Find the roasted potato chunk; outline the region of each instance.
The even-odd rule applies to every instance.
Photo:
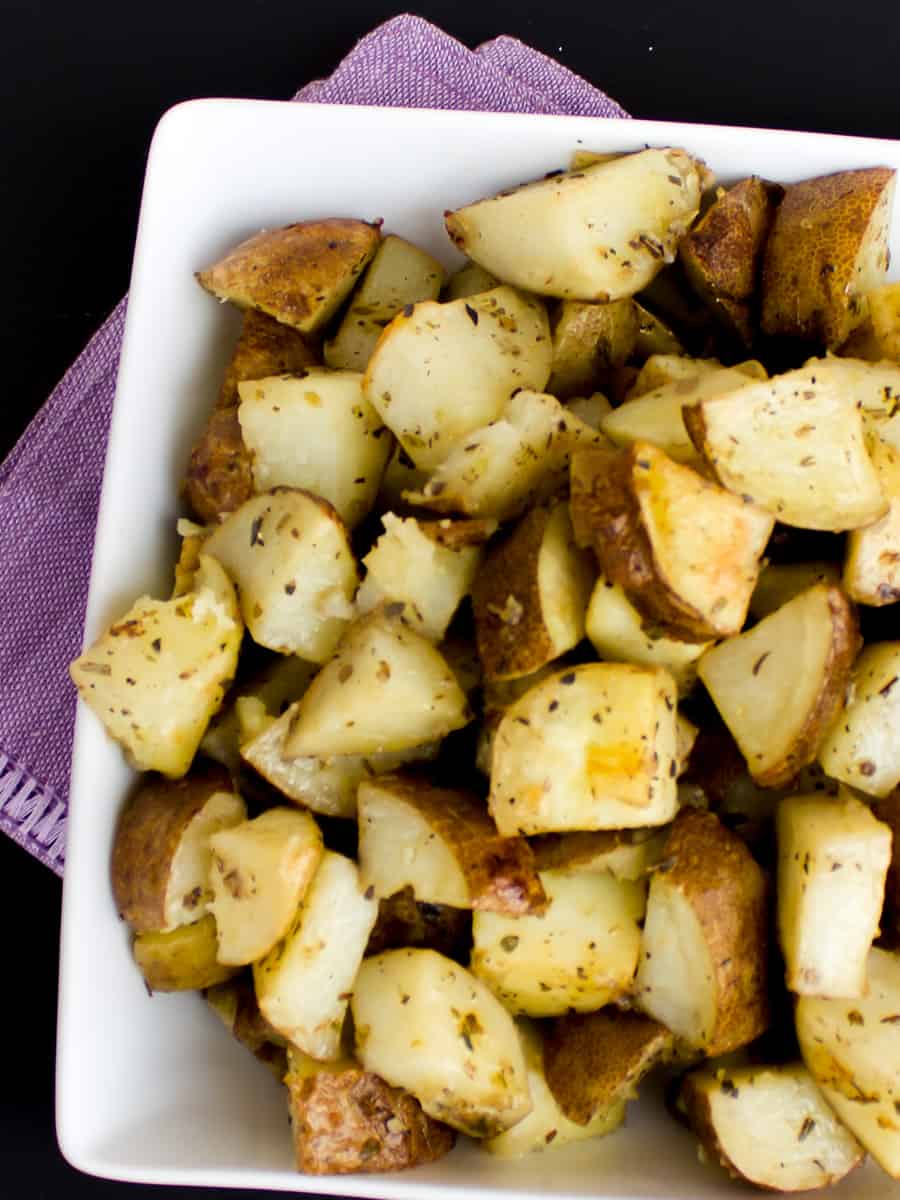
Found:
[[[195,516],[203,522],[212,522],[240,507],[253,493],[252,458],[243,440],[237,407],[232,405],[213,410],[191,453],[185,479],[185,497]]]
[[[655,828],[643,829],[629,829],[540,835],[529,839],[538,871],[557,871],[574,873],[593,872],[607,872],[617,879],[625,881],[637,881],[648,875],[660,858],[668,830]]]
[[[594,304],[570,300],[562,301],[553,317],[553,352],[552,371],[546,391],[560,399],[582,396],[595,390],[610,367],[618,367],[625,363],[633,352],[638,334],[639,319],[635,303],[629,298],[605,304]]]
[[[827,774],[869,795],[883,798],[900,783],[900,747],[894,733],[900,711],[900,642],[885,642],[867,646],[858,657],[852,675],[847,704],[839,720],[835,720],[824,736],[819,753],[819,761]]]
[[[868,440],[868,450],[889,508],[887,513],[871,525],[852,531],[848,534],[843,576],[844,586],[851,598],[860,603],[878,607],[900,601],[900,451],[875,435]]]
[[[143,932],[136,935],[132,948],[133,956],[150,992],[167,992],[205,989],[228,980],[235,972],[236,968],[219,963],[216,955],[217,943],[215,918],[208,914],[192,924],[181,925],[168,932]]]
[[[451,275],[444,290],[443,299],[449,301],[461,299],[484,292],[489,291],[500,285],[501,281],[476,263],[468,261]]]
[[[207,913],[209,900],[210,836],[219,830],[238,824],[247,816],[243,801],[234,791],[228,772],[217,766],[200,767],[178,781],[147,777],[128,803],[118,823],[112,856],[111,875],[114,898],[119,915],[136,932],[167,932],[185,924],[193,923]]]
[[[333,218],[319,221],[307,221],[259,233],[239,244],[214,265],[196,273],[197,282],[219,299],[229,301],[241,308],[256,308],[304,334],[321,328],[337,310],[374,254],[380,241],[379,226],[352,219]]]
[[[286,1040],[265,1020],[259,1010],[252,983],[252,975],[244,973],[204,990],[204,996],[211,1009],[234,1038],[274,1073],[279,1082],[283,1080],[288,1064]]]
[[[891,282],[876,287],[864,296],[866,316],[841,349],[840,353],[875,362],[888,359],[900,362],[900,282]]]

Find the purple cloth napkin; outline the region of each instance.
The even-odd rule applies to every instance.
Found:
[[[0,524],[8,542],[0,566],[0,592],[7,597],[6,615],[0,627],[0,829],[59,874],[64,869],[67,796],[75,702],[66,667],[80,650],[95,523],[126,307],[123,299],[72,366],[0,468]],[[403,14],[364,37],[329,78],[308,84],[294,98],[301,101],[619,117],[628,115],[613,100],[559,64],[511,37],[500,37],[472,51],[422,19]]]

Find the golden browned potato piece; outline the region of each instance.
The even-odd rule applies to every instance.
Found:
[[[380,899],[378,916],[366,947],[366,957],[391,949],[406,947],[416,947],[434,950],[457,961],[467,961],[471,942],[471,911],[450,906],[416,901],[412,887],[405,887],[393,895]]]
[[[900,282],[891,282],[877,287],[865,297],[867,312],[866,318],[840,349],[840,354],[871,361],[894,360],[900,362]]]
[[[300,332],[251,307],[244,312],[241,331],[223,378],[222,385],[217,401],[217,407],[228,407],[239,403],[238,383],[247,380],[260,379],[275,375],[298,373],[319,363],[318,355]]]
[[[235,794],[228,771],[212,763],[178,780],[168,780],[158,776],[148,776],[126,807],[119,822],[112,853],[111,878],[117,912],[137,933],[165,931],[196,921],[206,913],[210,894],[208,881],[210,859],[209,838],[216,831],[239,823],[247,815],[241,798]]]
[[[623,365],[634,350],[640,324],[636,306],[630,297],[605,304],[568,300],[561,302],[551,320],[553,353],[551,376],[546,389],[551,394],[561,399],[589,394],[597,388],[606,369]]]
[[[209,914],[193,924],[181,926],[169,932],[147,932],[137,934],[133,944],[133,956],[144,977],[148,990],[166,992],[205,989],[226,981],[235,973],[236,968],[220,964],[216,959],[217,941],[215,918]]]
[[[577,1124],[586,1125],[599,1114],[618,1102],[635,1098],[638,1082],[671,1051],[673,1039],[669,1030],[658,1022],[637,1012],[623,1011],[612,1006],[590,1013],[572,1013],[556,1020],[548,1031],[544,1045],[544,1067],[547,1083],[564,1114]]]
[[[530,839],[538,871],[556,870],[574,872],[607,872],[617,879],[636,881],[649,874],[661,856],[668,830],[664,827],[590,831],[538,835]]]
[[[213,410],[191,453],[184,484],[185,497],[196,517],[203,522],[213,522],[220,516],[234,511],[253,495],[252,460],[243,440],[237,406],[233,406]]]
[[[723,192],[680,243],[679,254],[687,278],[696,292],[709,306],[716,317],[747,346],[751,345],[755,333],[752,307],[755,296],[760,261],[782,189],[753,175]]]
[[[404,1089],[390,1086],[379,1076],[352,1064],[332,1072],[323,1065],[312,1075],[297,1075],[289,1070],[285,1079],[298,1171],[311,1174],[335,1174],[394,1171],[438,1160],[454,1146],[456,1134],[450,1127],[428,1116],[414,1097]]]
[[[760,559],[774,524],[774,517],[677,462],[648,442],[639,441],[617,453],[593,448],[574,451],[571,469],[571,510],[576,541],[593,547],[605,576],[622,587],[642,616],[673,637],[691,641],[703,641],[737,633],[743,625],[759,569]]]
[[[198,283],[220,300],[227,300],[242,308],[256,308],[302,333],[312,332],[322,327],[338,308],[373,255],[380,241],[379,227],[359,220],[333,218],[325,220],[301,222],[277,229],[263,231],[242,242],[211,267],[197,272]]]
[[[888,247],[895,172],[885,166],[819,176],[788,186],[774,219],[763,260],[761,328],[765,334],[799,337],[833,347],[843,343],[866,314],[861,297],[883,281],[888,264]]]

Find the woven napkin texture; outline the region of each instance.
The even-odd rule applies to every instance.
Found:
[[[6,532],[6,548],[0,563],[0,593],[6,597],[6,613],[0,625],[0,829],[59,874],[64,869],[67,793],[76,698],[66,667],[80,651],[96,516],[126,308],[123,299],[71,367],[0,468],[0,528]],[[511,37],[500,37],[472,51],[421,18],[402,14],[379,27],[358,43],[329,78],[308,84],[294,98],[298,101],[619,117],[628,115],[610,98],[556,62]]]

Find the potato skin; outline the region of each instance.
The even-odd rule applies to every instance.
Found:
[[[467,964],[471,948],[471,911],[444,905],[417,902],[411,885],[379,901],[379,912],[366,947],[365,956],[376,955],[388,950],[406,947],[415,947],[434,950],[462,964]]]
[[[403,1089],[391,1086],[373,1072],[351,1068],[340,1072],[323,1071],[305,1078],[286,1076],[298,1171],[312,1174],[338,1174],[393,1171],[435,1161],[453,1149],[456,1135],[450,1127],[428,1116],[415,1098]]]
[[[111,880],[116,907],[120,917],[137,933],[156,932],[165,925],[165,895],[172,862],[186,828],[214,792],[231,792],[233,788],[228,771],[216,764],[210,764],[180,779],[171,780],[155,775],[147,776],[122,813],[116,833],[111,862]]]
[[[238,384],[242,381],[260,379],[275,375],[301,373],[306,368],[318,365],[319,357],[301,333],[258,310],[249,309],[244,313],[242,328],[231,359],[226,369],[216,407],[223,408],[239,404]]]
[[[179,927],[169,933],[149,932],[137,934],[132,947],[133,956],[144,977],[149,992],[166,992],[207,989],[230,979],[238,969],[218,963],[216,956],[217,938],[215,919],[210,913],[196,923]]]
[[[191,452],[184,485],[185,497],[196,517],[204,523],[215,522],[219,517],[236,510],[253,495],[253,484],[251,456],[244,443],[236,404],[213,410]]]

